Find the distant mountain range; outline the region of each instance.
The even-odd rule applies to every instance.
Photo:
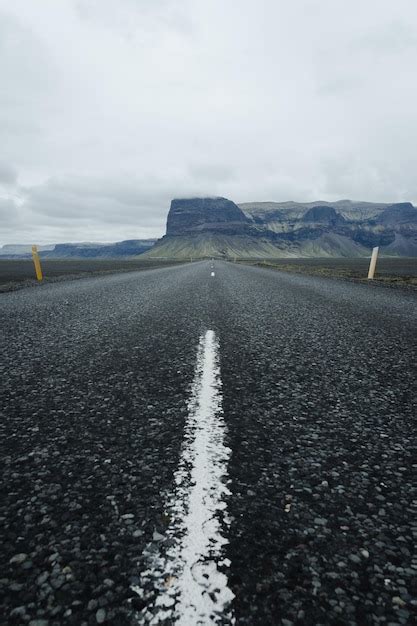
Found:
[[[386,256],[417,256],[417,209],[410,203],[375,203],[345,200],[333,202],[318,201],[309,203],[285,202],[261,202],[237,204],[223,197],[172,199],[167,221],[166,235],[160,239],[137,239],[108,244],[102,243],[67,243],[39,247],[41,258],[93,258],[134,257],[143,254],[147,257],[176,258],[226,257],[255,258],[278,257],[367,257],[374,246],[380,246],[380,253]],[[0,250],[0,257],[30,257],[31,245],[5,245]]]
[[[0,249],[0,257],[25,257],[31,255],[31,245],[21,244],[4,244]],[[55,244],[50,245],[38,246],[38,251],[40,252],[54,250]]]
[[[345,200],[334,202],[319,201],[308,203],[286,202],[269,202],[236,204],[222,197],[210,198],[173,199],[168,216],[166,235],[155,244],[145,255],[155,257],[190,257],[197,258],[202,256],[245,257],[352,257],[369,256],[373,246],[379,246],[382,254],[392,256],[417,256],[417,209],[410,203],[399,203],[395,204],[360,202]]]
[[[129,240],[113,243],[74,243],[54,244],[47,246],[38,246],[38,250],[40,254],[41,258],[100,258],[123,257],[134,257],[147,251],[156,243],[156,239],[144,239],[140,240]],[[31,245],[12,244],[8,244],[0,248],[0,258],[23,258],[31,256]]]

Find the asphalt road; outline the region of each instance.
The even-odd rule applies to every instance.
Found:
[[[199,342],[208,329],[216,333],[220,369],[229,495],[225,497],[226,509],[219,518],[224,538],[222,571],[234,596],[229,610],[209,623],[230,624],[387,624],[417,624],[417,494],[416,387],[417,295],[400,290],[290,274],[217,262],[213,278],[209,261],[179,267],[53,284],[0,296],[1,352],[1,468],[0,514],[2,547],[0,623],[9,624],[124,624],[151,623],[145,612],[154,601],[152,588],[137,593],[150,566],[150,554],[160,551],[170,522],[166,504],[181,457]],[[175,619],[156,614],[153,623],[175,623]]]

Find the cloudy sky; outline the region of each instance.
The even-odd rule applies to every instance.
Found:
[[[110,241],[163,235],[170,198],[186,195],[223,195],[237,202],[277,200],[332,200],[344,198],[381,201],[417,200],[417,0],[175,0],[0,0],[0,243],[44,243],[74,241]]]

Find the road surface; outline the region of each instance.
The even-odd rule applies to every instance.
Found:
[[[206,624],[413,624],[417,614],[417,497],[416,388],[417,296],[413,292],[277,272],[215,261],[154,270],[46,285],[1,296],[1,420],[2,482],[0,500],[2,536],[1,623],[39,625],[56,624]]]

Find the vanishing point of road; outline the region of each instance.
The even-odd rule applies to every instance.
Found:
[[[1,525],[0,623],[38,626],[61,624],[173,624],[323,625],[412,624],[417,618],[417,491],[416,390],[417,294],[411,291],[286,273],[216,261],[63,282],[1,295],[1,324]]]

